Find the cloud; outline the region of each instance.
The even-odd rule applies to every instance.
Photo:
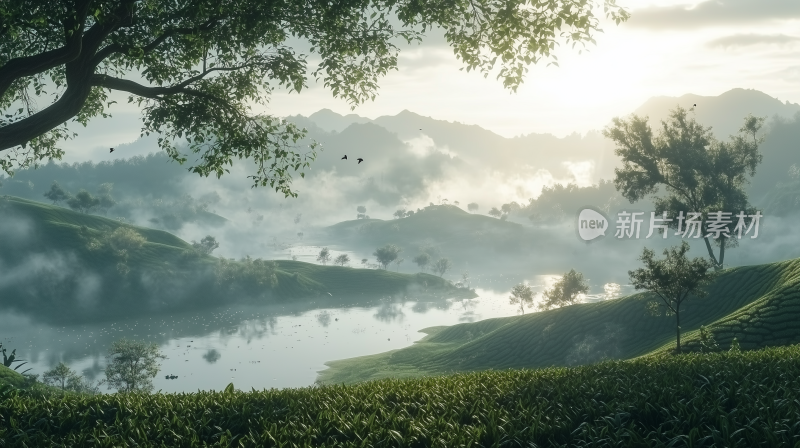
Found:
[[[686,5],[662,7],[650,7],[633,10],[628,25],[634,27],[654,29],[694,29],[708,27],[772,21],[782,21],[800,18],[800,2],[793,0],[762,0],[757,2],[750,0],[709,0],[692,7]]]
[[[716,39],[709,41],[707,45],[711,47],[729,48],[750,46],[757,45],[771,45],[773,44],[782,45],[800,42],[800,37],[786,35],[784,34],[769,35],[751,34],[737,34]]]

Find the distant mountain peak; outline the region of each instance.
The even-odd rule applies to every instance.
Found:
[[[353,123],[362,124],[373,121],[369,118],[363,117],[357,114],[353,114],[341,115],[328,108],[324,108],[310,115],[308,119],[315,123],[319,127],[324,130],[330,132],[341,132]]]
[[[800,111],[800,104],[783,102],[757,89],[733,88],[717,96],[705,96],[694,94],[685,94],[679,97],[669,96],[656,96],[650,98],[633,112],[640,116],[648,116],[652,127],[660,127],[660,122],[667,119],[670,111],[680,106],[687,110],[691,108],[693,104],[697,104],[694,113],[696,120],[705,126],[711,126],[714,134],[718,139],[726,140],[729,135],[736,134],[741,126],[745,117],[749,114],[770,118],[777,115],[786,118],[791,118]]]

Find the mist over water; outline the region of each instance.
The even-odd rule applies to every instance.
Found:
[[[90,379],[101,379],[107,347],[115,340],[126,338],[156,343],[167,359],[162,360],[160,374],[154,380],[155,389],[165,392],[191,392],[199,390],[221,390],[232,381],[240,390],[311,386],[327,361],[374,354],[409,346],[426,335],[418,331],[428,327],[478,321],[489,318],[518,315],[516,306],[509,304],[506,295],[477,288],[478,298],[435,302],[387,301],[371,307],[350,306],[339,308],[319,308],[309,304],[228,307],[221,309],[79,325],[52,326],[38,322],[27,316],[5,310],[0,315],[0,323],[6,332],[17,336],[0,340],[4,345],[16,347],[18,356],[28,361],[35,372],[42,372],[62,361]],[[166,375],[178,375],[176,380],[165,379]]]
[[[614,238],[617,211],[652,211],[650,198],[630,205],[609,182],[619,164],[611,145],[596,132],[562,138],[536,134],[506,139],[474,126],[444,122],[406,112],[373,120],[326,116],[289,118],[309,128],[309,137],[324,144],[305,178],[295,177],[296,198],[284,198],[267,188],[251,188],[248,163],[237,163],[222,179],[198,177],[159,154],[142,157],[156,148],[146,138],[127,147],[138,156],[103,164],[48,165],[3,179],[0,193],[41,201],[54,179],[72,194],[83,188],[94,193],[102,183],[111,182],[116,205],[99,214],[116,221],[167,231],[190,243],[211,235],[220,243],[212,255],[228,259],[294,260],[315,264],[321,249],[349,257],[349,268],[375,269],[376,249],[391,243],[401,248],[400,263],[389,264],[388,271],[411,274],[424,270],[412,260],[426,250],[452,262],[443,279],[475,289],[476,299],[434,301],[404,297],[361,297],[339,301],[336,308],[308,298],[261,305],[203,301],[200,292],[211,287],[212,268],[186,276],[157,271],[133,276],[139,295],[114,297],[117,317],[101,316],[115,282],[103,268],[80,258],[77,250],[42,241],[37,222],[26,216],[0,212],[0,292],[12,290],[20,297],[0,297],[0,340],[40,373],[63,361],[89,378],[102,379],[105,351],[114,340],[124,337],[157,343],[167,357],[154,383],[157,390],[168,392],[222,389],[231,381],[238,389],[310,386],[328,361],[380,353],[406,347],[424,337],[423,328],[518,315],[519,307],[509,303],[509,290],[520,282],[529,284],[537,297],[526,314],[534,312],[542,293],[572,268],[582,273],[591,287],[582,302],[611,300],[634,293],[627,271],[640,267],[639,256],[645,246],[658,252],[681,242],[676,235],[647,237],[646,222],[638,239]],[[725,254],[725,267],[767,263],[799,257],[800,233],[794,230],[800,216],[800,157],[792,148],[800,133],[798,117],[772,120],[763,148],[764,160],[749,188],[751,203],[764,210],[757,239],[744,238]],[[626,330],[612,325],[570,341],[563,361],[571,366],[615,356],[614,348]],[[577,236],[575,218],[584,205],[602,209],[610,221],[606,235],[588,243]],[[690,240],[690,256],[708,257],[702,239]],[[502,219],[488,217],[491,208],[511,207]],[[398,210],[415,211],[414,216],[393,217]],[[119,318],[125,309],[137,318]],[[357,220],[359,205],[367,209]],[[66,317],[89,316],[79,322]],[[125,144],[116,149],[126,155]],[[184,306],[179,314],[172,305]]]

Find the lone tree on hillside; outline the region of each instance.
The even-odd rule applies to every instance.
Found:
[[[110,387],[116,388],[120,392],[132,392],[139,391],[150,392],[153,388],[152,380],[157,374],[160,367],[157,360],[167,358],[159,352],[158,346],[154,343],[150,344],[123,339],[114,342],[108,350],[107,359],[107,364],[105,369],[106,381]]]
[[[49,191],[43,194],[47,199],[52,200],[54,205],[56,205],[63,201],[67,201],[70,197],[69,193],[64,190],[58,183],[57,181],[53,181]]]
[[[402,208],[397,210],[393,213],[393,215],[396,219],[400,219],[406,217],[406,209]]]
[[[331,260],[331,255],[329,250],[326,246],[325,248],[321,249],[318,255],[317,260],[317,261],[322,263],[324,265],[328,264],[326,263]]]
[[[429,264],[431,260],[431,256],[427,253],[423,252],[417,256],[412,259],[413,262],[418,265],[422,272],[425,272],[425,270],[428,264]]]
[[[223,175],[235,158],[246,158],[253,161],[251,178],[255,185],[268,186],[288,196],[297,196],[292,187],[292,173],[306,168],[316,155],[313,144],[309,152],[297,151],[297,145],[306,132],[275,116],[252,114],[253,106],[268,103],[270,91],[278,85],[297,93],[307,86],[308,75],[321,79],[334,96],[348,101],[353,107],[376,97],[379,79],[397,67],[399,44],[423,40],[428,29],[441,28],[457,56],[467,68],[487,75],[495,69],[506,88],[516,92],[530,64],[553,58],[556,41],[584,45],[601,29],[595,1],[554,0],[535,7],[487,0],[342,2],[285,0],[268,1],[230,0],[154,0],[147,2],[132,0],[18,0],[0,3],[2,22],[0,72],[0,149],[0,168],[7,172],[63,156],[59,142],[74,135],[65,124],[71,120],[84,125],[97,116],[107,117],[113,92],[123,92],[143,110],[142,134],[159,134],[159,146],[178,163],[196,160],[190,170],[202,176]],[[606,17],[619,24],[630,16],[612,0],[602,0]],[[292,46],[298,40],[309,47],[308,56]],[[317,67],[308,67],[308,58],[320,61]],[[177,148],[182,139],[189,147]],[[51,82],[56,88],[41,88]]]
[[[107,214],[108,210],[112,207],[117,203],[110,194],[113,188],[113,183],[108,182],[100,185],[97,190],[99,203],[98,208],[102,210],[105,216]]]
[[[99,198],[93,196],[85,190],[81,190],[78,194],[67,199],[67,205],[72,209],[87,214],[95,210],[99,207],[101,202]]]
[[[383,268],[385,271],[388,265],[396,260],[399,256],[402,251],[397,245],[390,244],[376,250],[373,255],[376,256],[377,260]]]
[[[704,128],[684,109],[679,107],[670,113],[670,121],[662,122],[662,130],[655,138],[646,117],[631,116],[630,120],[614,119],[613,124],[604,130],[603,134],[618,144],[615,153],[622,158],[623,167],[616,169],[615,185],[622,195],[632,203],[648,195],[655,195],[661,185],[667,194],[654,198],[655,208],[654,217],[663,217],[665,212],[671,221],[661,222],[684,236],[703,238],[711,261],[716,270],[722,269],[726,247],[735,247],[738,243],[737,226],[742,225],[748,231],[756,211],[749,203],[744,187],[762,159],[757,146],[764,140],[756,136],[765,119],[747,115],[739,135],[726,142],[717,141],[711,133],[711,128]],[[693,218],[699,225],[689,225],[689,213],[700,213]],[[712,242],[719,247],[719,257],[714,254]]]
[[[334,264],[341,266],[343,266],[349,263],[350,259],[348,255],[346,254],[339,254],[334,260]]]
[[[572,269],[566,273],[554,284],[552,288],[543,293],[543,300],[540,307],[544,310],[571,305],[579,302],[580,294],[586,294],[589,290],[589,285],[585,280],[582,273],[579,273]]]
[[[495,207],[492,207],[490,211],[489,210],[488,215],[496,218],[500,218],[503,214],[500,210]]]
[[[472,202],[467,205],[468,211],[471,212],[477,211],[479,209],[479,205],[476,203]]]
[[[432,271],[436,273],[441,277],[452,267],[450,260],[446,258],[441,258],[435,262],[432,267]]]
[[[631,282],[636,290],[644,289],[651,292],[661,299],[669,314],[674,314],[676,318],[676,353],[681,353],[680,328],[681,305],[690,297],[704,297],[707,293],[704,288],[713,279],[715,274],[711,271],[713,264],[706,259],[698,257],[690,260],[685,256],[689,249],[689,244],[684,240],[680,246],[675,246],[664,250],[665,259],[655,259],[655,254],[653,250],[645,248],[639,258],[646,266],[629,272]]]
[[[364,206],[358,206],[357,209],[357,219],[366,219],[366,207]]]
[[[521,313],[524,314],[524,306],[526,305],[529,307],[533,306],[534,294],[530,286],[523,283],[521,283],[514,286],[511,291],[511,295],[509,298],[511,304],[518,304],[520,308]]]
[[[52,369],[47,371],[42,375],[42,379],[45,384],[54,385],[59,387],[63,390],[67,390],[68,384],[79,382],[82,377],[62,362],[59,362],[57,366]]]
[[[201,253],[206,255],[210,255],[215,249],[219,247],[219,244],[213,236],[207,234],[200,242],[192,241],[192,247],[197,251]]]

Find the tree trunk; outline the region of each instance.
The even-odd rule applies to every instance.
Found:
[[[723,235],[721,238],[720,251],[719,264],[719,268],[722,269],[723,267],[725,251],[726,239]]]
[[[676,353],[680,354],[681,352],[680,329],[680,318],[679,307],[679,303],[676,309],[676,337],[677,335],[676,342]]]
[[[708,252],[713,264],[715,271],[717,271],[721,270],[721,260],[719,263],[717,260],[716,256],[715,256],[709,240],[708,237],[704,237],[704,239]],[[721,257],[724,253],[724,249],[721,249]]]

